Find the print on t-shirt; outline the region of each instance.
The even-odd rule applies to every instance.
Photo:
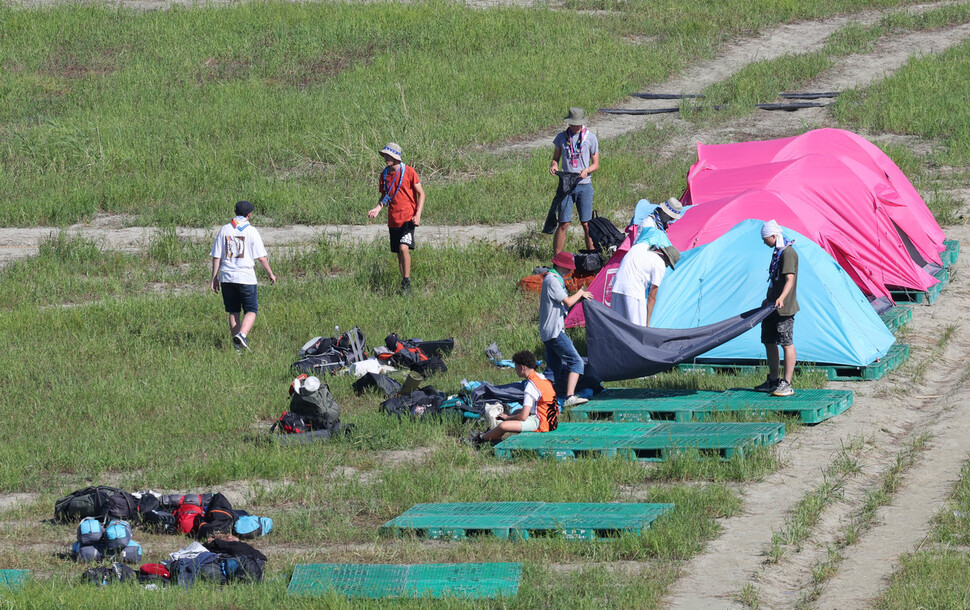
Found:
[[[241,236],[226,236],[226,248],[227,258],[243,258],[245,255],[245,238]]]

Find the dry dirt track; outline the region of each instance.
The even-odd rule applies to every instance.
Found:
[[[964,439],[970,437],[970,404],[967,383],[970,369],[970,291],[965,282],[969,253],[956,266],[954,280],[934,306],[917,306],[905,340],[913,347],[909,365],[877,382],[838,385],[855,391],[855,406],[838,418],[788,437],[778,448],[785,465],[763,481],[743,486],[744,512],[722,522],[723,533],[683,568],[683,577],[673,586],[664,605],[674,608],[742,607],[735,597],[746,584],[757,590],[760,602],[770,608],[795,608],[811,585],[811,568],[827,557],[826,546],[832,543],[907,440],[921,432],[929,432],[933,438],[888,506],[879,511],[875,527],[842,553],[845,558],[816,601],[807,605],[822,608],[865,608],[886,584],[900,554],[916,549],[927,532],[930,518],[946,501],[968,455]],[[699,133],[676,116],[635,117],[599,116],[591,123],[604,141],[604,159],[608,159],[608,138],[640,128],[647,121],[656,121],[672,135],[664,154],[682,154],[697,142],[714,143],[787,136],[811,127],[835,126],[824,109],[791,113],[762,113]],[[690,92],[722,79],[752,61],[818,48],[826,36],[849,21],[843,17],[819,22],[788,24],[753,40],[740,41],[714,60],[649,90],[657,92]],[[789,550],[779,564],[765,565],[763,556],[772,534],[784,525],[786,513],[809,491],[821,484],[823,472],[843,448],[862,438],[864,443],[857,455],[862,471],[846,480],[844,497],[827,509],[801,551]],[[908,34],[885,40],[870,56],[846,58],[842,64],[820,76],[810,89],[838,90],[865,84],[895,70],[911,56],[941,51],[970,37],[970,28],[962,26],[937,31]],[[383,225],[362,226],[260,228],[268,245],[312,244],[322,233],[353,241],[384,238]],[[152,229],[121,227],[125,219],[107,217],[70,229],[113,248],[136,250],[147,244]],[[421,232],[440,240],[466,241],[473,238],[502,242],[515,233],[536,228],[530,223],[496,227],[422,227]],[[49,228],[0,229],[0,264],[36,252],[37,243],[54,230]],[[548,146],[551,136],[544,133],[502,148],[497,154]],[[970,244],[970,227],[946,227],[948,236]],[[180,234],[203,239],[211,230],[183,229]],[[942,350],[936,346],[946,327],[956,327]],[[650,107],[651,102],[630,101],[628,107]],[[875,21],[877,13],[860,16],[861,21]],[[880,134],[864,134],[878,141]],[[927,362],[921,375],[918,364]]]

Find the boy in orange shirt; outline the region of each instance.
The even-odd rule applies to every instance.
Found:
[[[415,170],[402,162],[402,149],[398,144],[390,142],[380,152],[386,165],[379,178],[379,204],[368,212],[369,218],[376,218],[384,207],[388,207],[388,223],[391,251],[397,253],[402,280],[401,291],[407,293],[410,289],[410,272],[411,264],[410,251],[415,248],[414,231],[421,222],[421,215],[425,200],[425,195]]]

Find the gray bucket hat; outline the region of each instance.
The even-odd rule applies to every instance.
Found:
[[[568,115],[564,119],[565,123],[569,125],[575,125],[582,126],[586,124],[586,120],[583,108],[577,107],[570,107]]]
[[[675,269],[675,264],[680,261],[681,255],[678,249],[672,245],[670,246],[665,246],[657,247],[656,249],[665,255],[671,269]]]
[[[396,143],[390,141],[380,152],[381,155],[386,155],[397,160],[402,160],[403,151],[401,147]]]

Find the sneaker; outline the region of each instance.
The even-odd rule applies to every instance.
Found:
[[[251,351],[249,347],[245,336],[240,333],[233,336],[233,344],[239,348],[244,348],[247,350]]]
[[[401,293],[409,293],[411,289],[411,283],[409,278],[402,278],[401,287]]]
[[[588,399],[575,395],[569,395],[566,399],[563,405],[564,408],[568,408],[586,403]]]
[[[787,380],[781,379],[778,383],[774,390],[771,392],[771,396],[776,396],[781,397],[792,396],[794,392],[792,385]]]
[[[761,384],[753,388],[755,391],[769,393],[773,392],[776,388],[781,380],[782,379],[772,379],[768,376],[765,381]]]

